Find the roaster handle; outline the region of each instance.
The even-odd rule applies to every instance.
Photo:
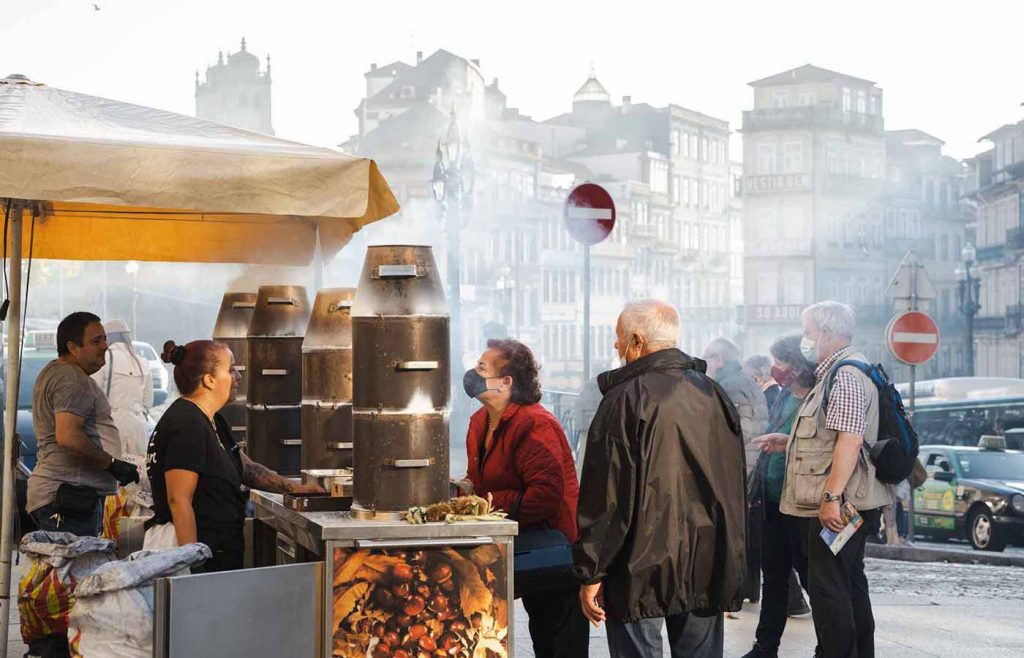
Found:
[[[265,376],[288,376],[288,369],[262,369],[261,374]]]
[[[268,297],[267,301],[268,305],[297,305],[297,301],[293,298],[289,297]]]
[[[329,448],[339,450],[349,450],[353,449],[353,442],[328,442],[327,445]]]
[[[328,312],[331,313],[336,312],[340,310],[351,310],[353,304],[353,300],[343,300],[336,303],[331,304],[328,308]]]
[[[441,538],[406,539],[400,540],[377,540],[359,539],[355,540],[355,547],[360,548],[387,548],[410,547],[465,547],[486,545],[496,543],[493,537],[483,537]]]
[[[279,444],[286,446],[301,446],[303,440],[299,439],[279,439]]]
[[[422,458],[418,459],[397,459],[385,460],[384,465],[396,468],[419,468],[428,467],[434,464],[434,459],[430,458]]]
[[[232,303],[232,309],[251,309],[255,308],[256,304],[255,302],[248,302],[236,301]]]
[[[374,269],[371,275],[374,278],[388,279],[391,278],[412,278],[424,276],[423,270],[414,264],[391,264],[389,265],[381,265]]]
[[[438,369],[440,365],[438,361],[400,361],[393,364],[397,370],[406,371],[428,371]]]
[[[236,364],[233,366],[236,371],[241,373],[246,371],[246,365],[242,364]]]

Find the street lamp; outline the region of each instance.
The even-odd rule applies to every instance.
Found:
[[[138,336],[137,317],[137,274],[139,270],[139,265],[137,261],[133,260],[125,263],[125,272],[131,276],[131,289],[132,299],[131,312],[132,322],[130,330]]]
[[[961,254],[962,261],[955,270],[955,274],[958,281],[958,304],[960,312],[965,316],[967,325],[967,373],[970,377],[975,375],[974,360],[974,319],[980,309],[980,277],[974,274],[971,269],[976,261],[976,249],[969,241],[963,248]]]
[[[463,202],[471,194],[475,176],[474,165],[468,141],[461,138],[455,111],[453,107],[445,143],[438,142],[431,184],[432,193],[440,208],[447,238],[447,273],[449,293],[451,358],[457,369],[452,378],[453,384],[460,380],[464,360],[462,336],[460,258],[460,237],[462,226],[461,214]],[[453,409],[462,408],[461,398],[455,390],[452,400]]]

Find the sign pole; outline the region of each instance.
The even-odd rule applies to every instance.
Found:
[[[918,292],[917,288],[918,270],[919,264],[914,260],[911,271],[910,311],[918,311]],[[913,543],[914,537],[914,505],[915,491],[910,491],[908,503],[907,532],[907,538],[908,542]],[[910,365],[910,396],[909,419],[912,425],[915,412],[916,386],[916,365]]]
[[[590,335],[591,277],[591,244],[583,244],[583,251],[583,374],[584,387],[590,380],[591,376],[591,339]]]

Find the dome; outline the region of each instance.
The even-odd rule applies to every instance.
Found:
[[[583,85],[578,89],[573,98],[573,103],[584,102],[598,102],[611,103],[610,95],[602,84],[592,74]]]
[[[241,41],[241,46],[240,51],[228,55],[228,63],[231,64],[246,66],[250,66],[258,68],[259,64],[259,59],[254,55],[247,51],[247,45],[244,36]]]

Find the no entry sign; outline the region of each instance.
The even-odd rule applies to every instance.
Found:
[[[909,311],[897,315],[889,324],[886,331],[886,341],[892,355],[903,363],[910,365],[919,365],[926,362],[933,357],[939,347],[940,337],[938,326],[928,314],[916,311]]]
[[[615,205],[609,193],[602,186],[592,183],[584,183],[573,189],[565,203],[565,219],[567,228],[571,236],[579,242],[590,245],[597,244],[604,240],[613,230],[616,218]]]

